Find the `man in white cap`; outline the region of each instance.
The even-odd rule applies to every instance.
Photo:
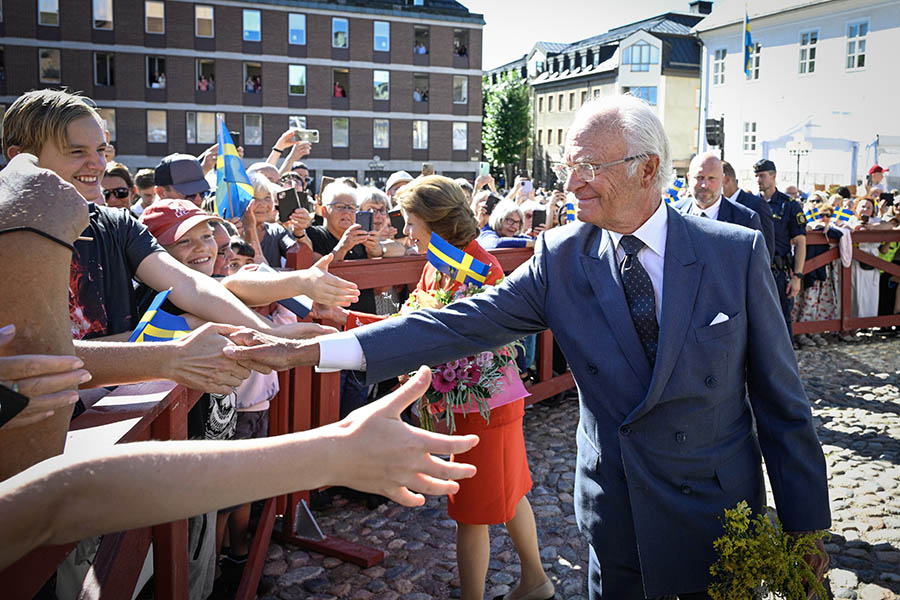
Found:
[[[385,191],[392,201],[399,190],[408,183],[414,179],[407,171],[396,171],[388,179],[385,187]]]

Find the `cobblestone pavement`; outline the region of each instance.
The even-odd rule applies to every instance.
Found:
[[[833,524],[827,548],[832,557],[830,575],[833,592],[839,598],[875,600],[900,598],[900,358],[900,339],[869,336],[856,345],[843,343],[798,352],[800,367],[828,464]],[[285,599],[421,600],[459,598],[459,583],[455,560],[455,523],[446,516],[445,499],[429,498],[425,506],[414,510],[389,503],[370,511],[363,502],[336,497],[331,508],[314,513],[324,532],[382,549],[386,554],[383,563],[368,569],[272,542],[261,586],[265,600]],[[576,528],[572,502],[575,456],[574,432],[578,419],[576,399],[542,402],[525,411],[525,438],[535,486],[529,496],[535,510],[545,568],[557,587],[557,598],[572,600],[586,598],[587,545]],[[491,527],[492,552],[485,598],[506,593],[518,578],[518,563],[512,544],[502,526]]]

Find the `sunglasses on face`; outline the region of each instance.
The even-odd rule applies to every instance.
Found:
[[[105,199],[109,199],[110,195],[114,195],[118,199],[124,199],[129,197],[131,193],[130,189],[126,187],[120,187],[111,189],[103,190],[102,194]]]

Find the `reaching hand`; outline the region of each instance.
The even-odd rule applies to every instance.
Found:
[[[250,359],[244,360],[241,364],[223,354],[223,349],[229,344],[226,336],[241,329],[230,325],[207,323],[179,340],[171,343],[178,347],[168,366],[169,378],[191,389],[222,394],[228,393],[250,375],[250,368],[263,372],[270,372],[264,365],[256,365]]]
[[[331,306],[335,305],[348,306],[359,299],[359,291],[357,285],[353,283],[328,273],[328,267],[334,258],[334,254],[327,254],[320,259],[310,268],[300,272],[305,281],[305,294],[312,298],[315,302]]]
[[[301,340],[312,339],[326,334],[338,333],[335,328],[308,322],[298,322],[279,325],[271,328],[271,335],[280,338],[295,340]]]
[[[425,501],[423,494],[440,495],[456,493],[460,486],[453,480],[472,477],[476,470],[474,466],[461,463],[451,463],[433,454],[462,454],[478,444],[478,436],[448,436],[429,432],[403,423],[400,419],[401,412],[426,392],[431,380],[431,369],[422,366],[415,375],[398,390],[386,397],[353,411],[343,420],[327,427],[346,443],[335,455],[335,463],[328,464],[335,474],[337,484],[386,496],[405,506],[421,506]]]
[[[4,426],[4,430],[30,425],[50,417],[56,412],[68,408],[78,400],[77,386],[90,380],[92,375],[82,367],[84,362],[74,356],[44,355],[15,355],[0,358],[0,383],[29,398],[28,406]],[[15,336],[15,325],[8,325],[0,330],[0,349],[10,343]]]
[[[311,142],[305,141],[304,142],[294,143],[290,156],[291,164],[294,161],[299,160],[306,156],[310,154],[312,146]]]
[[[339,325],[345,325],[349,316],[349,311],[338,306],[328,306],[318,303],[314,303],[309,316],[314,319],[322,321],[327,321],[335,323]]]
[[[216,168],[216,164],[218,151],[218,144],[214,144],[205,150],[198,158],[198,160],[201,164],[204,174],[208,173]]]
[[[276,371],[281,371],[300,366],[314,366],[318,364],[319,358],[318,343],[286,339],[263,333],[247,328],[240,328],[230,335],[231,344],[226,347],[224,351],[225,355],[241,362],[250,361],[263,364]]]

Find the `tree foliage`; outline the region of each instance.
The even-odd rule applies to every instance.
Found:
[[[484,111],[483,144],[485,159],[495,166],[517,163],[522,157],[528,146],[531,127],[531,114],[530,101],[527,82],[511,72],[506,74],[495,84],[489,84],[485,77],[483,96]]]

